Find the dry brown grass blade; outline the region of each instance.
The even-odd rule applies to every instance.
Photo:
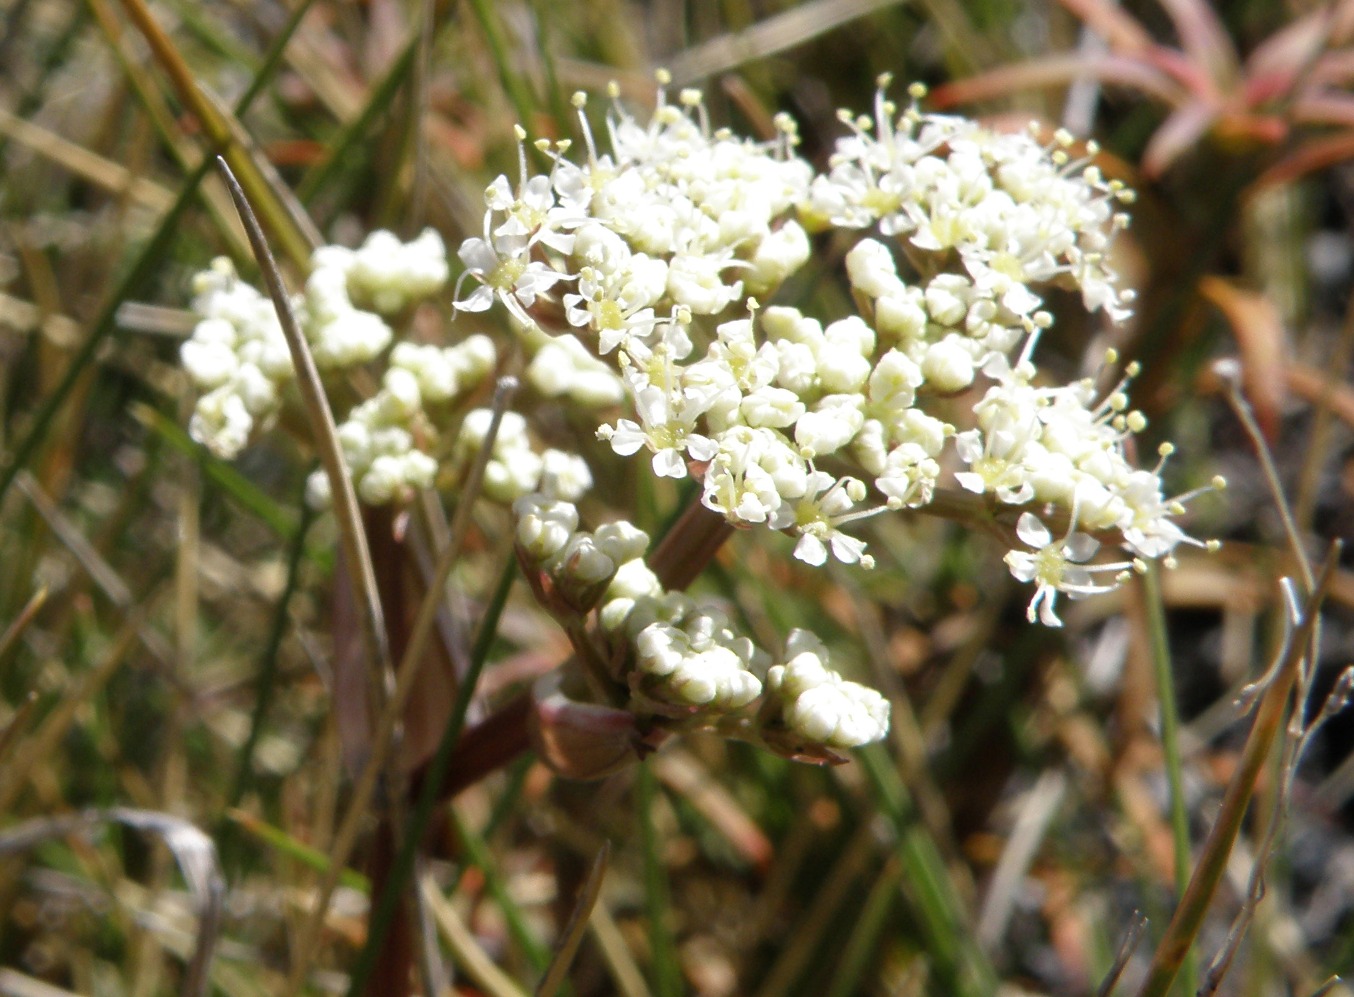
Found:
[[[904,0],[813,0],[764,19],[746,30],[726,34],[686,50],[671,60],[668,67],[675,83],[692,83],[730,70],[747,62],[758,60],[809,41],[854,20],[887,7],[899,5]]]
[[[38,331],[54,345],[63,350],[73,349],[78,345],[81,335],[81,326],[75,320],[64,315],[52,313],[35,304],[0,292],[0,327],[8,327],[23,335]]]
[[[501,970],[479,944],[470,930],[445,897],[428,881],[422,887],[423,896],[439,930],[458,963],[469,977],[491,997],[526,997],[526,991]]]
[[[563,983],[581,942],[600,893],[611,850],[610,841],[606,841],[595,857],[574,907],[556,945],[550,964],[535,991],[535,997],[554,997]]]
[[[116,15],[109,0],[89,0],[88,5],[115,56],[126,79],[139,98],[143,109],[168,149],[185,172],[190,172],[201,164],[202,152],[178,124],[163,94],[155,84],[150,69],[128,43],[124,24]],[[200,188],[200,194],[218,230],[229,243],[237,257],[243,257],[248,251],[243,230],[239,227],[225,189],[209,182]]]
[[[178,992],[189,997],[201,997],[209,992],[211,964],[220,930],[226,889],[211,839],[193,824],[171,814],[141,809],[115,807],[87,811],[71,816],[37,818],[5,829],[0,835],[0,856],[16,854],[48,841],[77,833],[84,833],[101,824],[119,823],[159,837],[172,852],[197,906],[198,922],[195,945]]]
[[[0,661],[3,661],[8,654],[41,609],[45,602],[48,594],[48,589],[44,586],[33,594],[20,612],[10,623],[0,637]]]
[[[774,847],[767,836],[747,812],[699,759],[683,749],[674,747],[655,756],[651,762],[659,779],[676,794],[704,816],[725,838],[744,860],[757,870],[765,871],[774,856]]]
[[[619,926],[604,902],[599,902],[593,908],[589,923],[594,939],[609,970],[617,992],[622,997],[653,997],[649,987]]]
[[[1148,926],[1148,919],[1140,912],[1135,912],[1128,927],[1125,931],[1116,954],[1115,959],[1096,993],[1096,997],[1110,997]]]
[[[398,666],[396,685],[392,698],[392,715],[403,710],[420,687],[418,680],[434,636],[439,610],[444,603],[446,587],[455,566],[462,553],[472,520],[472,511],[480,492],[502,419],[518,389],[517,379],[504,376],[497,382],[491,408],[493,415],[476,457],[461,486],[446,545],[438,554],[438,560],[413,623],[407,635],[406,647]],[[435,749],[453,703],[448,699],[442,706],[439,716],[428,731],[429,754]]]
[[[996,951],[1019,901],[1020,885],[1035,857],[1056,812],[1065,797],[1068,786],[1068,776],[1058,768],[1045,771],[1019,804],[1019,813],[993,873],[978,919],[977,934],[979,944],[990,952]]]
[[[315,245],[284,204],[278,201],[275,188],[266,180],[259,164],[236,139],[238,124],[225,117],[200,88],[193,74],[172,42],[160,26],[143,0],[121,0],[124,8],[148,43],[155,59],[169,77],[179,98],[197,118],[215,151],[219,150],[242,186],[248,190],[267,220],[269,229],[282,245],[289,259],[298,266],[306,266]]]
[[[872,874],[870,863],[875,854],[876,844],[873,828],[867,823],[861,825],[840,853],[834,865],[824,878],[822,886],[809,904],[803,917],[786,939],[778,958],[757,991],[757,997],[775,997],[792,992],[805,973],[806,967],[818,952],[823,937],[835,921],[843,915],[843,908],[849,903],[854,891],[860,890],[859,879]]]
[[[162,186],[135,174],[126,167],[97,154],[34,123],[20,119],[0,107],[0,135],[19,143],[74,174],[118,196],[126,196],[136,203],[159,213],[167,211],[174,202],[174,195]]]
[[[310,420],[313,437],[331,492],[334,512],[338,525],[341,545],[353,592],[359,593],[364,639],[371,658],[373,705],[384,705],[393,665],[386,630],[357,497],[338,441],[335,423],[309,345],[298,324],[278,267],[245,193],[224,158],[217,158],[259,263],[291,353],[298,386]]]
[[[79,994],[37,979],[10,968],[0,967],[0,994],[4,997],[82,997]]]
[[[120,610],[129,611],[137,604],[137,598],[118,573],[69,519],[65,516],[32,476],[26,471],[20,471],[15,478],[15,483],[28,499],[41,518],[72,555],[106,598]],[[177,685],[179,680],[172,672],[177,653],[167,640],[147,622],[142,625],[138,635],[146,649],[154,657],[168,678]]]
[[[1290,696],[1301,674],[1319,618],[1319,611],[1338,560],[1338,544],[1329,552],[1318,577],[1305,586],[1310,593],[1302,610],[1301,622],[1288,639],[1256,709],[1240,761],[1225,791],[1222,804],[1171,921],[1157,947],[1138,997],[1166,997],[1185,956],[1191,947],[1220,880],[1254,790],[1259,773],[1282,726],[1289,704]]]
[[[398,703],[391,701],[397,690],[385,621],[356,493],[339,444],[335,424],[309,346],[296,321],[281,275],[245,193],[223,158],[218,161],[259,263],[291,352],[299,386],[310,420],[323,469],[329,482],[349,584],[358,597],[364,639],[369,655],[368,703],[379,722],[348,812],[334,843],[331,863],[319,892],[318,901],[298,941],[297,956],[287,989],[294,994],[302,985],[339,872],[346,863],[381,775],[397,732]],[[397,806],[403,793],[386,794]]]

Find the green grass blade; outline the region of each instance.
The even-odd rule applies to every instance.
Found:
[[[420,41],[415,37],[406,44],[390,67],[385,76],[374,88],[366,105],[358,115],[342,128],[326,148],[324,156],[302,177],[296,188],[296,195],[300,202],[308,205],[318,192],[327,188],[339,173],[353,166],[353,153],[366,138],[377,118],[387,111],[407,80],[414,65]]]
[[[522,125],[529,129],[539,103],[527,88],[523,74],[518,71],[508,53],[508,48],[498,21],[496,6],[491,0],[471,0],[470,6],[489,46],[493,61],[498,71],[501,85],[508,96]]]
[[[1179,740],[1179,718],[1167,631],[1159,564],[1153,560],[1141,580],[1147,628],[1160,711],[1161,735],[1170,800],[1170,814],[1174,851],[1174,876],[1177,896],[1183,896],[1189,881],[1192,862],[1188,812],[1183,783],[1183,766]],[[1198,955],[1192,948],[1186,954],[1181,967],[1182,992],[1193,994],[1198,988]]]
[[[131,407],[131,414],[171,448],[196,460],[203,473],[221,492],[280,536],[285,538],[295,536],[300,520],[296,514],[268,495],[231,465],[215,456],[191,439],[185,430],[176,422],[145,403],[134,403]]]
[[[278,853],[315,871],[322,872],[329,867],[328,857],[325,853],[302,842],[287,833],[248,813],[235,809],[226,811],[227,818]],[[365,893],[370,892],[370,884],[366,877],[353,869],[344,869],[340,874],[340,882],[346,887]]]
[[[856,753],[874,790],[880,810],[895,827],[897,855],[902,869],[904,890],[910,901],[944,992],[961,997],[987,997],[996,992],[997,978],[985,954],[977,944],[972,924],[952,886],[944,860],[916,813],[909,796],[885,749],[876,745]]]
[[[123,302],[137,295],[155,273],[178,232],[180,219],[213,164],[212,155],[204,155],[203,160],[185,179],[175,200],[150,238],[106,300],[92,324],[91,331],[71,360],[61,380],[40,406],[28,431],[0,467],[0,502],[7,494],[16,474],[31,460],[48,432],[55,417],[102,343],[116,328],[116,314]],[[309,0],[307,0],[275,41],[249,88],[236,103],[232,113],[238,118],[246,113],[280,64],[282,54]]]
[[[208,156],[186,179],[175,200],[150,239],[104,303],[83,343],[71,358],[60,381],[39,407],[26,434],[8,457],[0,474],[0,501],[7,494],[17,474],[33,457],[49,431],[57,413],[65,403],[81,377],[92,364],[99,347],[117,327],[116,314],[123,301],[133,297],[146,285],[162,263],[162,259],[178,233],[178,223],[212,164]]]
[[[847,997],[868,991],[868,987],[862,986],[862,978],[874,959],[901,881],[901,865],[895,860],[889,862],[872,886],[860,911],[833,977],[827,997]]]
[[[536,972],[542,974],[550,963],[550,951],[529,926],[520,908],[510,895],[493,859],[485,839],[452,813],[451,820],[470,864],[479,869],[484,876],[486,887],[503,915],[509,933]]]
[[[235,779],[228,798],[228,807],[236,808],[252,785],[254,754],[261,736],[276,684],[279,652],[289,621],[289,609],[300,582],[300,570],[310,526],[314,523],[314,515],[306,504],[302,501],[303,517],[295,529],[288,557],[287,576],[283,591],[274,610],[263,654],[258,667],[254,706],[251,714],[249,733],[238,754]]]
[[[667,874],[662,859],[662,846],[654,822],[653,813],[658,792],[658,779],[649,765],[641,765],[635,782],[637,817],[640,825],[644,867],[645,906],[648,924],[648,935],[654,992],[659,997],[680,997],[684,988],[675,941],[668,918],[671,911]]]

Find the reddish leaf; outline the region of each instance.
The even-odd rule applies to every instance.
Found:
[[[1191,101],[1171,114],[1153,135],[1143,156],[1143,169],[1150,176],[1159,176],[1188,149],[1198,143],[1207,133],[1218,118],[1220,109],[1216,104],[1199,101]]]
[[[1326,169],[1342,161],[1354,159],[1354,132],[1347,132],[1305,142],[1292,153],[1271,166],[1252,185],[1247,195],[1252,195],[1262,190],[1292,182],[1311,173]]]
[[[1187,94],[1178,83],[1164,72],[1136,58],[1114,55],[1063,54],[998,68],[967,79],[937,87],[932,93],[930,103],[941,108],[1010,94],[1014,90],[1053,86],[1064,86],[1083,78],[1094,79],[1106,84],[1117,84],[1148,94],[1172,105],[1185,101]]]
[[[1206,73],[1219,92],[1231,89],[1239,74],[1239,62],[1228,32],[1207,0],[1158,0],[1173,22],[1182,46],[1193,64]]]

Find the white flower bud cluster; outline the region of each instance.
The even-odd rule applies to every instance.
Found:
[[[758,653],[749,639],[736,636],[724,613],[712,607],[699,607],[689,603],[681,613],[670,620],[655,620],[632,636],[636,667],[631,681],[642,691],[680,707],[697,707],[719,712],[737,710],[753,702],[762,693],[762,684],[751,668]]]
[[[494,367],[497,354],[490,338],[476,334],[450,348],[401,342],[393,350],[379,392],[352,409],[336,431],[359,498],[371,505],[408,501],[414,490],[433,486],[439,463],[432,455],[438,435],[427,409],[445,406],[484,378]],[[322,508],[330,502],[329,481],[321,471],[315,471],[307,482],[307,496],[313,507]]]
[[[483,488],[485,496],[508,505],[536,490],[572,503],[582,497],[592,485],[591,472],[581,456],[550,448],[538,454],[531,440],[526,419],[521,414],[509,411],[503,414],[484,475]],[[490,409],[475,409],[468,413],[461,425],[454,450],[457,463],[464,465],[478,454],[492,422],[493,414]]]
[[[266,424],[280,409],[282,387],[294,377],[292,360],[271,300],[238,279],[230,262],[222,257],[195,278],[193,309],[201,318],[180,354],[185,369],[201,392],[190,427],[190,434],[222,458],[237,457],[257,424]],[[374,232],[357,251],[331,245],[315,250],[304,292],[292,305],[320,370],[342,369],[371,361],[389,346],[394,334],[382,315],[397,313],[409,304],[437,292],[448,280],[448,267],[444,243],[434,230],[427,230],[411,243],[402,243],[389,232]],[[380,442],[373,457],[397,455]],[[370,450],[369,441],[357,441],[354,452]]]
[[[793,629],[786,639],[785,662],[769,668],[766,682],[771,709],[766,712],[795,735],[809,742],[833,748],[851,748],[882,739],[888,731],[890,709],[888,701],[876,690],[845,679],[828,667],[828,650],[821,640],[807,630]]]
[[[445,245],[436,230],[428,228],[410,242],[404,243],[389,231],[379,230],[372,232],[357,250],[327,247],[325,252],[332,253],[332,263],[344,271],[348,290],[354,303],[386,316],[397,315],[412,303],[429,298],[441,290],[448,281],[449,269]]]
[[[955,482],[998,503],[1055,507],[1077,527],[1118,534],[1132,556],[1166,556],[1187,537],[1175,522],[1184,506],[1163,495],[1158,471],[1133,468],[1126,442],[1146,421],[1128,408],[1122,384],[1100,398],[1091,380],[1067,386],[1038,386],[1032,351],[1053,317],[1043,306],[1049,288],[1077,290],[1086,309],[1118,322],[1128,314],[1133,294],[1119,288],[1108,255],[1133,193],[1098,172],[1093,143],[1076,159],[1071,135],[996,132],[966,119],[921,112],[919,86],[902,114],[879,90],[872,117],[841,113],[851,133],[839,141],[827,172],[817,175],[794,155],[795,127],[782,116],[777,141],[756,144],[710,128],[700,93],[686,90],[670,103],[661,75],[658,105],[646,124],[613,105],[607,117],[610,151],[599,151],[576,96],[586,149],[578,164],[567,159],[568,142],[536,146],[554,162],[547,176],[529,176],[524,151],[516,189],[501,176],[486,194],[485,234],[464,243],[457,308],[476,312],[500,301],[523,326],[561,334],[529,375],[545,394],[569,394],[566,383],[589,381],[592,371],[572,358],[609,358],[634,409],[597,432],[622,457],[646,452],[657,476],[700,478],[704,504],[739,527],[761,526],[796,536],[795,556],[808,563],[873,563],[864,543],[843,531],[851,522],[889,509],[925,507],[935,499],[950,439],[963,466]],[[809,258],[806,228],[858,232],[843,261],[857,310],[824,322],[788,306],[761,309],[752,294],[771,293]],[[1051,591],[1085,594],[1085,580],[1070,570]],[[974,389],[987,391],[968,418],[954,398]],[[580,405],[604,397],[580,386]]]
[[[269,423],[281,406],[280,388],[294,376],[291,356],[271,299],[239,280],[229,259],[220,257],[194,279],[193,311],[200,317],[192,335],[181,348],[182,366],[201,393],[190,423],[190,434],[220,458],[233,459],[243,449],[256,425]]]
[[[444,242],[434,230],[427,229],[413,241],[404,244],[389,231],[373,231],[357,250],[336,246],[321,247],[312,256],[302,321],[319,369],[340,369],[369,362],[388,346],[394,334],[382,316],[396,315],[411,304],[436,294],[446,283],[449,273]]]
[[[591,354],[581,341],[570,334],[557,337],[544,337],[525,373],[527,381],[544,396],[550,398],[565,398],[582,409],[589,410],[612,407],[621,403],[626,397],[623,382],[611,367]]]
[[[520,559],[537,574],[533,581],[539,598],[550,610],[567,617],[579,617],[593,608],[622,565],[642,557],[650,541],[647,534],[625,521],[607,524],[591,532],[578,530],[578,512],[573,503],[543,492],[525,494],[512,504],[516,521],[516,541]]]
[[[827,667],[827,649],[808,631],[793,630],[786,652],[786,664],[771,666],[772,657],[736,632],[726,612],[716,606],[700,604],[680,591],[667,591],[643,560],[650,538],[624,520],[580,532],[578,512],[571,503],[535,493],[515,501],[517,551],[542,602],[557,613],[577,617],[597,606],[602,630],[625,643],[624,661],[611,679],[629,689],[630,707],[638,712],[718,727],[722,718],[738,713],[764,743],[799,755],[822,749],[855,747],[882,738],[887,731],[889,704],[877,693],[842,678]]]

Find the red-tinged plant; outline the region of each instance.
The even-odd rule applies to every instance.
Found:
[[[1354,2],[1326,4],[1274,33],[1243,58],[1212,6],[1204,0],[1160,0],[1179,40],[1179,48],[1156,41],[1134,16],[1108,0],[1061,0],[1064,6],[1104,39],[1110,51],[1104,54],[1068,53],[1005,66],[937,89],[932,96],[938,106],[952,106],[1028,88],[1067,85],[1086,78],[1139,91],[1165,103],[1171,111],[1154,133],[1141,159],[1147,175],[1161,176],[1185,152],[1208,137],[1225,147],[1286,146],[1265,178],[1291,178],[1354,154],[1354,97],[1347,88],[1354,75]]]

